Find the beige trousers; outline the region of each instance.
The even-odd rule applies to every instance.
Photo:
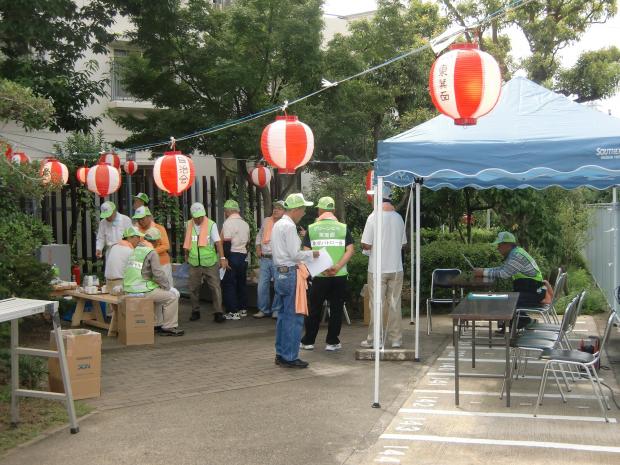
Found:
[[[402,326],[401,297],[403,281],[403,272],[397,272],[395,273],[382,273],[381,278],[381,293],[382,325],[381,338],[385,333],[386,343],[402,343]],[[372,343],[374,335],[373,309],[374,295],[374,273],[369,273],[367,278],[371,311],[371,316],[367,341]]]
[[[152,299],[155,305],[156,325],[166,329],[173,328],[178,326],[178,299],[174,293],[158,288],[146,294],[148,298]],[[162,309],[161,320],[157,311],[158,307]]]
[[[214,312],[218,313],[222,313],[222,302],[221,281],[219,275],[219,265],[217,263],[210,267],[198,266],[194,266],[190,265],[189,278],[189,288],[192,311],[200,311],[200,290],[204,279],[209,287],[213,302]]]

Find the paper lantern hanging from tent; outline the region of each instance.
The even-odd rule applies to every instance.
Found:
[[[31,161],[30,157],[23,152],[13,152],[11,158],[11,162],[15,164],[27,164],[31,162]]]
[[[261,150],[264,158],[270,165],[278,169],[280,173],[287,174],[294,174],[296,169],[306,164],[312,156],[314,148],[314,137],[310,128],[305,124],[299,121],[296,116],[277,116],[276,121],[268,125],[263,131],[261,139]]]
[[[183,192],[190,188],[194,181],[195,175],[195,171],[193,161],[187,156],[183,155],[181,151],[174,151],[164,152],[164,155],[156,160],[153,170],[154,181],[160,189],[173,196],[178,196]]]
[[[115,153],[113,152],[103,152],[100,156],[98,163],[104,163],[114,167],[117,169],[120,169],[121,165],[120,157]]]
[[[456,125],[475,125],[478,118],[490,112],[495,106],[499,98],[501,90],[501,72],[498,64],[492,56],[478,49],[476,44],[455,44],[450,47],[450,51],[438,57],[432,66],[429,79],[430,94],[434,105],[442,113],[453,119]]]
[[[82,166],[76,170],[76,179],[82,184],[86,184],[87,180],[87,176],[88,174],[89,168],[85,166]]]
[[[4,154],[4,155],[7,161],[11,161],[12,156],[13,152],[13,149],[11,145],[12,144],[6,143],[5,142],[6,146]]]
[[[57,160],[52,158],[47,158],[49,159],[44,160],[41,166],[40,170],[40,174],[42,178],[43,183],[66,184],[68,180],[69,176],[69,172],[67,166]]]
[[[138,169],[138,165],[136,161],[130,160],[124,163],[123,167],[126,174],[130,175],[130,176],[136,173]]]
[[[96,194],[101,197],[105,197],[117,191],[121,185],[121,179],[120,170],[112,166],[102,162],[88,169],[87,179],[87,183],[86,183],[88,190]]]
[[[371,190],[373,186],[374,170],[369,170],[367,173],[365,182],[366,190],[367,192]],[[372,195],[367,194],[367,200],[372,203],[373,199]]]
[[[250,174],[250,178],[253,184],[258,187],[262,188],[266,186],[270,183],[272,176],[271,170],[265,166],[259,165],[252,170]]]

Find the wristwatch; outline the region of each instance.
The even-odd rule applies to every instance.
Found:
[[[227,258],[225,257],[220,257],[220,260],[227,260]]]

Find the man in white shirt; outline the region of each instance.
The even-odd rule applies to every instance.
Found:
[[[223,302],[227,310],[226,319],[237,320],[247,315],[246,277],[247,273],[247,244],[250,238],[250,229],[248,223],[240,216],[238,203],[234,200],[227,200],[224,204],[224,214],[226,219],[223,225],[221,233],[223,240],[224,252],[230,267],[225,273],[222,283]]]
[[[391,193],[389,187],[385,186],[383,192],[382,214],[383,218],[381,253],[382,253],[381,268],[381,278],[382,294],[381,298],[382,314],[382,338],[385,338],[385,343],[391,342],[391,348],[400,348],[402,343],[402,329],[401,296],[403,280],[402,248],[407,242],[404,222],[400,214],[396,212],[391,203]],[[370,257],[368,269],[368,285],[370,302],[374,302],[374,267],[377,247],[374,247],[375,227],[375,212],[372,212],[367,219],[361,240],[363,250],[370,251]],[[374,322],[371,313],[371,319],[367,339],[361,342],[361,347],[373,347]]]
[[[284,214],[285,210],[283,201],[274,201],[272,205],[272,215],[263,220],[255,241],[256,249],[256,254],[259,259],[259,278],[257,290],[257,302],[259,310],[253,317],[256,318],[262,318],[270,316],[276,320],[278,314],[277,307],[271,305],[271,282],[275,275],[275,271],[273,267],[271,239],[274,224],[281,219]]]
[[[105,201],[100,208],[100,216],[101,220],[99,226],[96,237],[96,258],[102,258],[104,249],[108,250],[122,239],[124,231],[133,225],[130,218],[118,212],[114,203],[110,201]]]
[[[301,193],[289,195],[285,202],[286,213],[273,227],[271,239],[272,253],[275,270],[275,297],[280,307],[277,321],[275,346],[276,352],[275,363],[281,367],[290,368],[306,368],[308,363],[298,358],[302,331],[304,322],[304,315],[296,313],[297,266],[302,260],[310,260],[314,257],[318,257],[320,251],[301,251],[301,240],[298,235],[296,225],[305,214],[305,208],[314,204],[311,202],[307,202]]]
[[[144,236],[138,229],[132,226],[123,232],[123,239],[113,246],[111,248],[108,254],[106,262],[105,271],[106,284],[111,293],[116,286],[121,286],[128,261],[134,249],[140,242]]]

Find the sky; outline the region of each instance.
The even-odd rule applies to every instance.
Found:
[[[620,47],[620,13],[606,23],[592,25],[579,42],[570,45],[561,51],[563,66],[568,67],[574,65],[577,59],[582,52],[590,50],[595,50],[613,45]],[[324,10],[325,14],[344,15],[374,10],[376,6],[376,0],[324,0]],[[513,28],[508,31],[511,38],[514,57],[518,59],[529,55],[529,47],[522,33],[517,28]],[[606,112],[610,111],[613,116],[620,118],[620,91],[615,97],[597,103],[596,107],[600,110]]]

